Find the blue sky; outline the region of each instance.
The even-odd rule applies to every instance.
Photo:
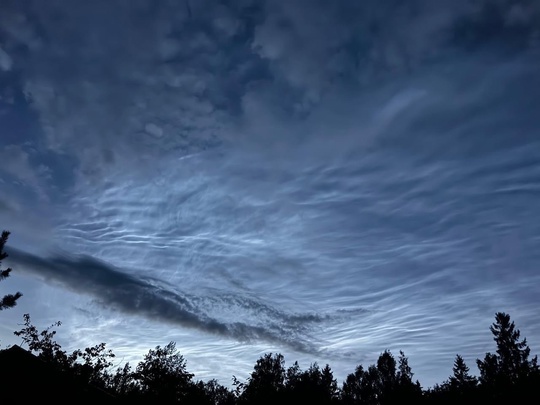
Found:
[[[40,328],[60,319],[59,341],[68,349],[105,342],[125,361],[138,361],[148,349],[174,340],[198,379],[217,378],[227,386],[233,374],[245,379],[256,361],[265,352],[283,352],[287,362],[330,364],[340,381],[359,364],[371,364],[383,350],[404,350],[417,377],[425,387],[446,379],[459,352],[475,372],[474,360],[494,349],[488,328],[496,311],[509,312],[535,352],[540,344],[539,296],[540,196],[540,6],[534,1],[479,0],[353,1],[292,0],[170,1],[5,1],[0,4],[0,227],[13,232],[6,248],[13,276],[1,284],[1,293],[19,289],[24,294],[16,308],[1,313],[0,338],[3,346],[19,342],[11,335],[27,312]]]

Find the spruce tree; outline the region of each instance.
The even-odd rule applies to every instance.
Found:
[[[462,356],[458,354],[454,362],[453,371],[453,375],[449,378],[449,382],[450,386],[454,389],[461,390],[466,390],[475,386],[476,386],[477,382],[475,377],[470,375],[469,368],[466,364]]]
[[[530,349],[525,338],[521,339],[521,334],[507,313],[497,312],[495,321],[490,328],[497,346],[496,354],[486,353],[484,360],[477,360],[477,364],[480,371],[480,382],[484,390],[488,390],[497,398],[507,398],[513,395],[526,395],[539,379],[539,370],[536,357],[529,359]]]

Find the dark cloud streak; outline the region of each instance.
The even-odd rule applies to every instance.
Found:
[[[263,340],[284,345],[300,352],[315,353],[316,349],[296,333],[295,329],[307,324],[321,321],[321,317],[314,315],[286,314],[252,300],[244,300],[233,297],[227,297],[228,300],[234,300],[256,312],[261,311],[269,314],[276,319],[273,324],[265,326],[250,325],[243,322],[224,323],[204,315],[198,305],[207,298],[198,298],[172,290],[156,284],[156,280],[133,276],[88,256],[70,256],[64,253],[43,258],[11,248],[10,257],[16,267],[54,283],[62,285],[72,290],[92,295],[107,306],[111,306],[121,311],[145,317],[152,320],[158,320],[246,342],[257,340]]]

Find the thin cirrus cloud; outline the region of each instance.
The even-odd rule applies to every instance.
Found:
[[[329,361],[340,378],[353,371],[357,361],[373,361],[383,349],[405,350],[421,382],[430,385],[447,377],[455,353],[462,353],[469,362],[491,348],[487,328],[495,311],[515,312],[533,349],[540,336],[536,307],[538,220],[538,115],[540,11],[536,3],[525,1],[418,1],[399,4],[392,1],[238,1],[134,2],[112,1],[44,3],[37,1],[3,2],[0,21],[1,158],[10,165],[0,169],[0,222],[12,232],[13,259],[31,276],[92,297],[121,314],[135,315],[230,340],[227,351],[246,370],[264,348],[283,348],[307,360]],[[197,361],[205,371],[224,343],[207,341]],[[153,341],[140,331],[132,336],[132,344]],[[184,349],[196,352],[197,343],[193,336]],[[208,377],[229,378],[224,369]],[[107,316],[94,307],[97,318]]]

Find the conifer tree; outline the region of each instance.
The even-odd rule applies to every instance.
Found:
[[[530,349],[525,338],[521,339],[521,334],[507,313],[497,312],[495,321],[490,328],[497,346],[496,354],[486,353],[484,360],[477,360],[477,364],[480,371],[480,381],[482,389],[496,400],[509,400],[516,401],[526,397],[536,390],[536,386],[540,379],[540,373],[536,357],[529,359]]]
[[[458,354],[454,362],[453,371],[453,375],[449,378],[449,382],[450,386],[454,389],[461,390],[465,390],[472,387],[476,386],[477,382],[475,377],[469,374],[469,368],[466,364],[462,356]]]

